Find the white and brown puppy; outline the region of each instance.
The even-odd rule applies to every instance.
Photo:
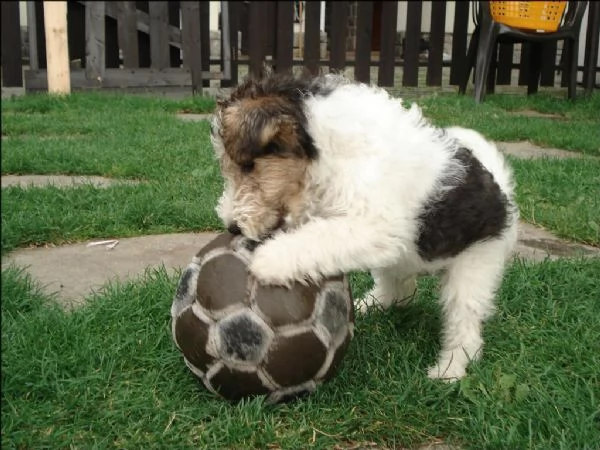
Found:
[[[428,372],[431,378],[457,379],[464,376],[469,361],[478,357],[482,347],[481,324],[493,311],[495,293],[500,284],[505,263],[515,243],[518,212],[513,199],[513,182],[510,170],[498,150],[475,131],[459,128],[438,129],[427,122],[416,105],[406,109],[399,99],[392,98],[381,88],[355,83],[335,74],[314,78],[270,75],[245,81],[229,98],[219,103],[212,126],[212,141],[224,178],[224,191],[216,210],[228,229],[264,243],[256,249],[249,269],[265,284],[287,285],[296,280],[317,279],[342,272],[370,270],[376,283],[363,304],[388,306],[405,302],[415,291],[415,275],[428,272],[443,272],[441,300],[444,315],[442,349],[437,362]]]

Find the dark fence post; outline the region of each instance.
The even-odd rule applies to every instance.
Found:
[[[398,1],[387,1],[382,3],[381,15],[381,42],[378,77],[378,82],[379,86],[394,87],[395,54],[395,46],[397,31],[397,21]]]
[[[264,60],[266,54],[265,49],[266,18],[267,2],[253,1],[249,4],[248,25],[249,37],[248,35],[249,73],[253,76],[258,76],[262,71]]]
[[[151,67],[154,69],[163,69],[169,67],[170,63],[169,45],[168,42],[169,36],[168,5],[166,1],[149,1],[150,30],[150,41]]]
[[[320,18],[321,6],[319,1],[308,1],[305,5],[305,25],[304,48],[304,63],[307,69],[314,75],[318,74],[320,63]]]
[[[402,85],[414,87],[418,86],[419,61],[419,50],[421,26],[422,8],[422,3],[419,1],[409,1],[407,7],[406,33],[404,49],[404,68]]]
[[[427,65],[426,86],[442,86],[442,76],[443,56],[445,32],[445,24],[446,2],[440,1],[438,2],[432,2],[430,36],[429,42],[430,46]]]
[[[200,6],[198,1],[181,1],[182,33],[183,65],[190,70],[192,81],[192,94],[202,93],[202,79],[203,81],[201,50],[200,40],[201,30],[199,10]]]
[[[133,69],[139,67],[138,40],[136,12],[136,6],[134,1],[122,1],[118,13],[118,35],[119,45],[122,51],[123,65],[125,69]]]
[[[275,53],[276,64],[275,68],[278,73],[290,72],[292,70],[293,60],[294,19],[294,3],[290,1],[281,1],[277,3]]]
[[[330,49],[330,62],[329,66],[331,72],[343,71],[345,67],[346,55],[346,42],[348,19],[349,1],[337,1],[331,3],[330,35],[328,38]]]
[[[455,4],[455,12],[453,30],[452,49],[450,75],[450,85],[455,85],[459,84],[465,75],[465,71],[468,71],[467,65],[466,54],[468,33],[469,13],[469,1],[457,1]]]
[[[370,83],[370,72],[372,41],[373,15],[373,2],[367,1],[358,2],[357,14],[356,45],[355,68],[355,80],[364,83]]]
[[[22,61],[19,2],[15,1],[8,1],[1,4],[1,15],[2,13],[1,24],[2,28],[1,32],[2,70],[2,84],[6,87],[23,87]]]
[[[105,2],[91,2],[86,4],[85,14],[86,54],[86,78],[95,82],[101,83],[104,77],[105,66]]]

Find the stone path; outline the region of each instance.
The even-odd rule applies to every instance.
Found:
[[[118,245],[111,248],[109,244],[89,246],[89,242],[46,248],[17,249],[2,259],[2,268],[13,265],[25,268],[47,293],[54,293],[59,301],[68,308],[81,304],[92,293],[101,290],[108,280],[128,280],[142,275],[147,268],[164,266],[170,272],[186,266],[197,251],[215,237],[216,233],[181,233],[118,239]],[[526,223],[521,223],[518,244],[515,254],[523,258],[536,261],[568,257],[600,257],[600,248],[564,241],[544,230]],[[2,188],[18,185],[24,187],[52,184],[62,188],[75,187],[87,182],[102,188],[115,183],[132,183],[132,181],[114,180],[101,177],[49,176],[34,175],[20,176],[2,176]],[[558,149],[545,149],[526,142],[497,143],[501,151],[519,158],[533,158],[544,157],[560,158],[581,157],[579,154]],[[188,121],[210,120],[211,114],[177,114],[181,119]]]

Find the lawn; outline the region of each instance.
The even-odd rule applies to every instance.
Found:
[[[441,441],[465,448],[593,449],[600,440],[600,302],[600,259],[529,263],[516,260],[509,266],[498,299],[498,312],[485,328],[486,347],[483,360],[472,366],[468,377],[456,385],[429,381],[424,374],[439,348],[439,314],[436,279],[422,278],[416,301],[406,308],[379,312],[357,318],[355,338],[339,374],[309,398],[285,405],[267,406],[258,399],[231,406],[198,387],[170,339],[169,308],[178,277],[163,270],[149,270],[141,280],[109,285],[82,307],[67,314],[46,297],[20,268],[2,271],[2,444],[7,448],[316,448],[405,447]],[[169,100],[101,93],[78,93],[63,99],[39,95],[2,102],[2,174],[92,174],[140,181],[135,185],[119,185],[104,189],[87,186],[76,188],[2,189],[2,255],[19,247],[145,234],[222,229],[213,209],[221,188],[221,178],[212,155],[206,122],[182,122],[174,116],[177,111],[210,111],[215,103],[207,99]],[[425,114],[438,124],[471,126],[493,139],[512,141],[526,139],[538,144],[582,152],[583,159],[524,161],[511,158],[518,184],[517,197],[524,219],[573,240],[600,246],[600,94],[573,103],[550,94],[531,97],[491,95],[477,108],[469,97],[438,95],[421,99]],[[353,274],[352,287],[357,296],[372,282],[366,274]],[[526,117],[513,114],[520,110],[559,113],[562,118]]]

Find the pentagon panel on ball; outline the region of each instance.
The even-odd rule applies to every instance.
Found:
[[[327,279],[317,284],[295,284],[290,288],[262,285],[248,272],[248,263],[257,244],[243,237],[224,232],[199,251],[182,274],[171,308],[172,336],[189,369],[212,392],[232,401],[263,394],[269,404],[293,399],[314,392],[319,385],[329,380],[337,373],[353,336],[354,316],[352,297],[347,277],[343,275]]]

